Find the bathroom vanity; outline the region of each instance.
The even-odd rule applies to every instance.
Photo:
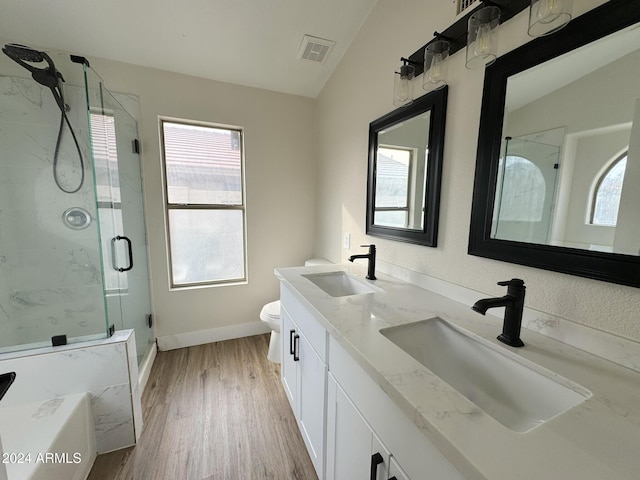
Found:
[[[477,480],[561,478],[602,479],[633,479],[640,470],[637,448],[640,437],[640,373],[524,328],[521,334],[526,346],[517,350],[495,340],[501,329],[501,318],[477,315],[469,306],[381,273],[376,281],[366,281],[364,268],[355,264],[276,269],[281,285],[282,317],[282,381],[319,479],[374,478],[378,480]]]

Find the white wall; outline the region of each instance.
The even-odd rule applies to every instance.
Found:
[[[176,335],[189,334],[189,344],[210,341],[212,329],[237,326],[259,321],[259,312],[263,304],[278,298],[278,284],[273,274],[273,267],[300,264],[312,255],[315,231],[314,140],[314,103],[312,99],[217,82],[141,67],[98,59],[90,59],[91,65],[102,77],[111,91],[131,93],[139,96],[144,192],[149,240],[152,295],[158,336],[170,339]],[[187,289],[170,291],[169,287],[158,127],[158,115],[245,127],[248,260],[248,284],[242,285]]]
[[[516,137],[555,127],[566,127],[566,134],[588,131],[627,123],[632,120],[634,112],[634,103],[629,101],[630,98],[637,98],[640,94],[640,86],[636,80],[640,74],[640,50],[625,56],[508,114],[507,134]],[[553,119],[556,125],[549,125],[549,118]],[[590,101],[584,102],[585,97]]]
[[[640,341],[640,323],[638,317],[640,290],[632,288],[467,255],[471,203],[484,72],[465,70],[463,50],[451,57],[448,106],[444,158],[439,239],[437,248],[422,247],[366,236],[364,232],[366,199],[367,135],[369,122],[392,110],[393,71],[399,65],[401,56],[408,56],[428,41],[435,29],[441,31],[453,21],[453,2],[436,0],[379,0],[343,58],[341,63],[317,100],[318,158],[317,253],[335,262],[343,262],[350,253],[341,248],[343,233],[351,233],[353,246],[373,242],[378,245],[378,256],[381,260],[489,294],[504,294],[504,289],[495,285],[497,281],[517,277],[523,278],[528,286],[526,304],[530,307],[580,323]],[[502,54],[530,40],[526,33],[528,14],[526,10],[499,28],[499,49]],[[580,14],[600,4],[603,0],[585,0],[574,4],[575,13]]]

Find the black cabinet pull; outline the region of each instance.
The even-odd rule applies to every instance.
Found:
[[[289,352],[292,355],[294,355],[294,343],[293,338],[295,331],[295,329],[291,329],[290,331],[289,344],[290,345]]]
[[[293,338],[294,339],[293,358],[294,361],[299,361],[299,335],[295,334]]]
[[[397,480],[397,478],[398,477],[394,476],[388,479],[389,480]]]
[[[370,480],[376,480],[377,476],[377,469],[378,465],[384,462],[384,460],[382,456],[379,452],[377,452],[371,456]]]

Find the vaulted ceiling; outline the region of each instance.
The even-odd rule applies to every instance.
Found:
[[[3,3],[0,15],[0,36],[4,41],[65,51],[83,56],[103,58],[237,84],[316,98],[377,0],[178,0],[11,0]],[[297,59],[304,34],[337,42],[323,64]]]

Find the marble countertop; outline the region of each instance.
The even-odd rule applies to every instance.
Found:
[[[345,271],[367,282],[364,267],[346,264],[308,267],[278,268],[275,274],[310,310],[327,330],[352,356],[413,422],[449,459],[468,480],[538,480],[542,478],[594,480],[640,479],[640,373],[624,367],[543,335],[524,329],[521,336],[526,346],[522,348],[511,348],[495,340],[502,327],[500,319],[475,313],[466,305],[381,273],[373,283],[381,292],[332,298],[302,275],[312,273]],[[526,433],[517,433],[508,429],[378,332],[382,328],[436,317],[440,317],[586,388],[593,395],[580,404]]]

